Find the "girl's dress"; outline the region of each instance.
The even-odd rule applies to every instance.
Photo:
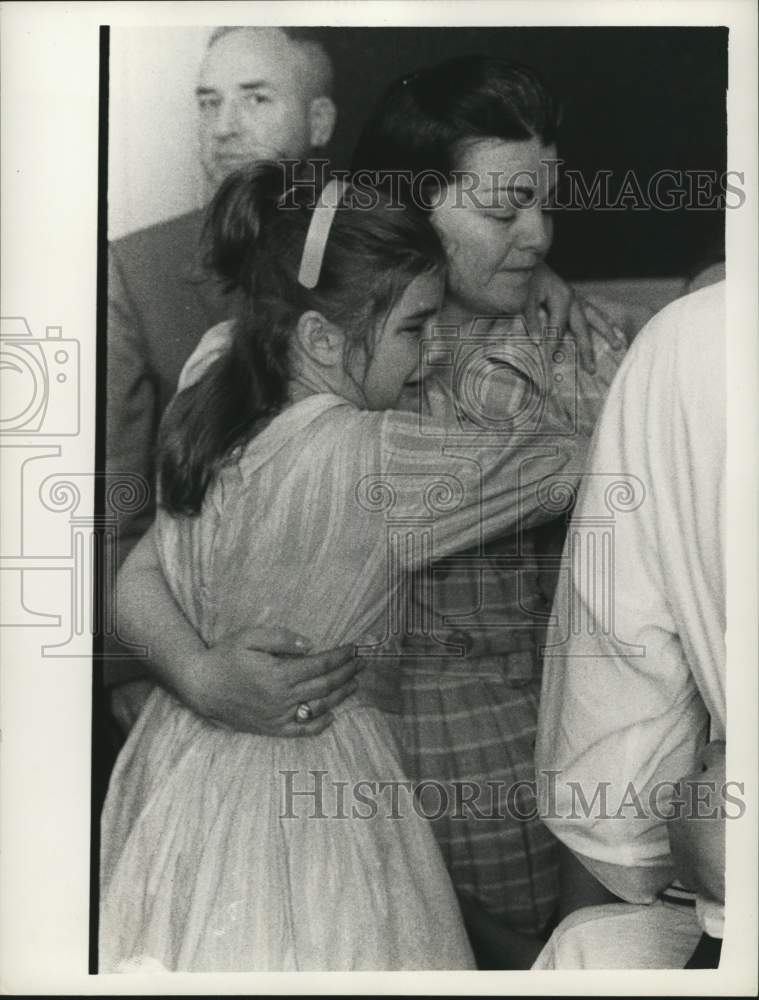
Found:
[[[309,639],[313,649],[329,649],[363,636],[369,652],[357,691],[336,710],[334,723],[321,735],[303,739],[238,734],[201,719],[160,688],[152,693],[114,769],[102,820],[100,971],[151,969],[213,971],[473,968],[473,960],[447,872],[430,826],[420,814],[399,756],[399,660],[388,653],[405,572],[498,533],[515,522],[522,495],[574,454],[539,459],[517,485],[512,455],[493,448],[491,436],[469,435],[465,457],[449,453],[444,425],[429,422],[433,444],[412,414],[363,412],[335,396],[321,393],[283,411],[222,470],[196,518],[174,518],[159,510],[155,535],[164,571],[179,605],[206,643],[212,644],[248,625],[286,626]]]

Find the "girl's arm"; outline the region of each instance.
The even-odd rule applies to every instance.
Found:
[[[492,390],[496,403],[501,398],[497,372],[482,379],[488,390],[463,414],[458,412],[454,398],[447,414],[441,416],[449,390],[439,383],[430,387],[428,395],[440,393],[441,399],[432,412],[404,413],[389,410],[382,416],[381,449],[377,472],[362,479],[356,492],[359,505],[366,510],[384,511],[383,498],[387,496],[387,517],[395,521],[426,521],[434,525],[434,555],[421,546],[406,547],[401,558],[409,558],[412,566],[430,559],[437,560],[465,551],[488,540],[513,534],[557,518],[564,510],[585,467],[588,439],[584,433],[562,426],[546,408],[536,416],[537,424],[526,418],[523,432],[512,432],[509,413],[530,411],[518,398],[519,392],[528,394],[533,390],[526,383],[510,399],[503,425],[498,425],[496,409],[491,408],[486,395]],[[367,439],[355,447],[357,454],[371,454],[376,415],[367,414]]]
[[[202,641],[174,599],[162,573],[152,529],[137,544],[123,566],[117,581],[117,611],[120,636],[128,642],[147,647],[147,663],[152,676],[198,714],[233,729],[258,734],[285,736],[316,735],[332,722],[331,710],[355,690],[358,662],[352,658],[352,646],[310,656],[305,641],[289,632],[250,627],[210,648]],[[294,721],[296,706],[308,701],[315,716],[305,725]]]

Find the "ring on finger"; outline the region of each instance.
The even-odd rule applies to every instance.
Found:
[[[295,712],[295,721],[302,724],[308,723],[315,715],[311,706],[308,702],[302,702],[297,705]]]

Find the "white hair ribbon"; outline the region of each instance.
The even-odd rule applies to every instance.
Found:
[[[348,186],[347,181],[334,178],[324,187],[312,216],[305,242],[297,281],[305,288],[312,289],[316,287],[319,280],[326,244],[335,213]]]

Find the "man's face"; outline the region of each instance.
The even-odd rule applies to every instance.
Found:
[[[201,67],[196,94],[198,99],[200,154],[202,163],[209,180],[216,186],[231,172],[253,161],[303,157],[308,155],[312,146],[310,115],[312,95],[309,88],[306,51],[277,28],[234,31],[218,39],[207,52]]]

